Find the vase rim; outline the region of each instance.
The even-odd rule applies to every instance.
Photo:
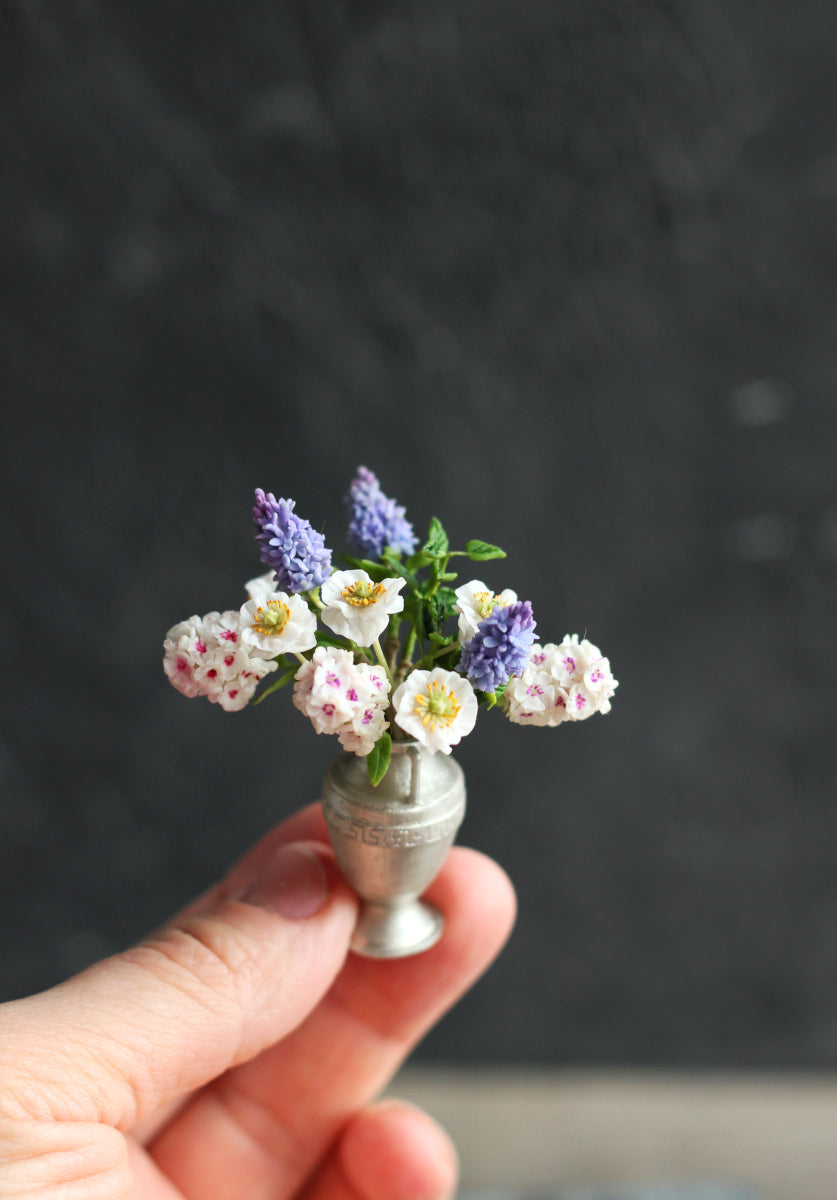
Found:
[[[391,749],[392,756],[400,756],[407,755],[411,756],[422,755],[426,753],[426,748],[421,742],[416,739],[411,739],[403,741],[392,742]]]

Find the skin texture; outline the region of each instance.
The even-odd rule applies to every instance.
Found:
[[[318,806],[310,806],[273,830],[218,884],[146,941],[47,992],[0,1007],[0,1196],[57,1200],[242,1200],[443,1200],[456,1190],[456,1155],[445,1134],[428,1117],[404,1104],[374,1100],[420,1037],[487,967],[504,942],[514,920],[514,896],[507,878],[494,863],[473,851],[455,847],[427,895],[446,915],[445,934],[435,948],[413,958],[381,963],[346,953],[356,914],[356,900],[336,871]]]

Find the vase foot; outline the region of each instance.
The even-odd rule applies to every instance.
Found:
[[[424,901],[412,900],[405,903],[389,906],[363,902],[351,943],[351,949],[357,954],[372,958],[399,958],[419,953],[428,949],[438,941],[443,931],[444,919],[439,911]]]

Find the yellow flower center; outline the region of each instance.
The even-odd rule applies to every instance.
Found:
[[[414,712],[422,718],[422,723],[426,728],[429,724],[432,731],[438,725],[447,727],[454,721],[460,711],[461,707],[453,691],[447,689],[438,680],[428,683],[425,692],[415,695]]]
[[[507,607],[507,603],[499,599],[494,593],[487,591],[474,592],[474,599],[481,619],[484,620],[491,615],[495,608],[500,607]]]
[[[275,637],[281,635],[290,617],[290,610],[288,605],[280,599],[268,599],[264,606],[259,606],[254,615],[252,626],[255,631],[264,635]]]
[[[354,582],[343,589],[341,593],[342,598],[352,605],[358,607],[366,607],[376,603],[385,591],[383,583],[374,584],[370,581],[359,580]]]

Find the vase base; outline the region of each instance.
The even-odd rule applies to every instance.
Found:
[[[362,904],[358,922],[351,941],[351,949],[356,953],[366,957],[383,959],[405,957],[425,951],[438,941],[443,931],[444,921],[442,914],[435,908],[420,899],[389,906],[367,903]]]

